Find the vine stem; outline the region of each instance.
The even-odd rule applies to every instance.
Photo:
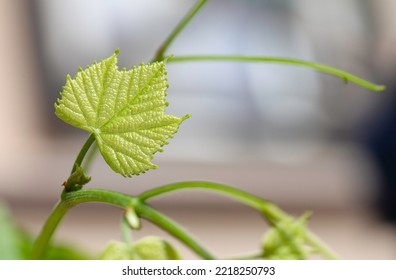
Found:
[[[45,251],[51,238],[59,224],[68,210],[68,207],[67,207],[59,201],[51,212],[45,224],[42,228],[40,233],[33,246],[31,257],[31,259],[36,260],[43,259]]]
[[[172,31],[161,46],[160,47],[152,60],[152,62],[158,61],[162,61],[164,58],[164,54],[168,49],[171,44],[191,20],[199,11],[202,7],[206,4],[207,0],[200,0],[183,18],[178,24]]]
[[[81,203],[94,202],[98,202],[112,205],[124,209],[131,207],[135,210],[139,217],[146,219],[155,224],[178,239],[198,255],[205,259],[213,259],[215,258],[189,234],[180,226],[169,218],[147,205],[146,201],[152,198],[167,194],[171,192],[188,188],[192,189],[195,188],[207,189],[213,191],[218,192],[235,199],[263,213],[270,223],[274,223],[282,219],[289,219],[289,216],[273,204],[246,192],[224,185],[208,182],[202,182],[195,181],[191,182],[183,182],[167,185],[153,189],[143,193],[137,197],[132,197],[124,194],[106,190],[96,189],[84,189],[72,192],[63,192],[60,200],[52,211],[33,246],[31,259],[42,259],[50,241],[56,229],[69,209]],[[306,237],[307,242],[317,249],[318,252],[328,259],[333,259],[337,258],[335,254],[314,235],[307,232]]]
[[[384,91],[386,87],[384,85],[380,85],[369,82],[357,76],[353,75],[341,70],[326,65],[302,60],[294,59],[273,57],[257,56],[234,56],[212,55],[206,55],[202,56],[198,55],[196,56],[175,56],[169,59],[167,63],[193,62],[208,61],[243,62],[250,62],[273,63],[290,65],[311,68],[320,72],[324,73],[341,78],[346,82],[351,82],[368,89],[377,92]]]
[[[226,196],[234,199],[246,205],[251,207],[264,214],[270,224],[289,217],[290,216],[286,214],[273,204],[270,202],[255,196],[249,193],[226,185],[211,182],[199,181],[188,181],[182,182],[174,183],[155,188],[147,191],[139,195],[138,197],[140,201],[144,202],[152,198],[166,194],[183,189],[205,189],[216,192],[220,193]]]
[[[274,225],[277,222],[286,219],[290,219],[292,218],[275,205],[268,201],[255,196],[247,192],[225,185],[216,183],[199,181],[192,181],[188,182],[182,182],[165,185],[145,192],[138,196],[138,199],[143,202],[155,197],[161,196],[176,191],[184,189],[195,189],[193,188],[206,189],[212,191],[217,192],[234,199],[255,209],[264,214],[270,224]],[[323,256],[328,259],[338,259],[338,256],[315,235],[307,230],[305,237],[308,244],[312,246]]]
[[[140,214],[140,217],[148,220],[165,230],[183,243],[198,255],[205,259],[214,259],[214,257],[206,250],[180,226],[169,218],[150,207],[143,202],[140,202],[138,198],[133,197],[120,193],[106,190],[96,189],[82,189],[82,190],[71,192],[63,192],[60,200],[50,214],[46,222],[33,246],[31,257],[33,259],[43,259],[48,245],[58,226],[67,212],[73,207],[82,203],[95,202],[104,203],[124,209],[128,207],[133,207],[136,213]]]

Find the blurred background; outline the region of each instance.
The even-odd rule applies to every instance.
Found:
[[[90,172],[93,181],[87,187],[107,188],[132,194],[163,184],[185,180],[210,180],[238,187],[275,202],[289,212],[299,216],[306,210],[312,210],[311,228],[344,259],[396,259],[396,126],[396,101],[395,97],[396,43],[396,2],[389,0],[365,1],[349,0],[318,1],[300,0],[211,0],[170,47],[169,54],[179,55],[214,54],[270,56],[294,58],[318,62],[342,69],[372,81],[387,85],[387,91],[379,94],[305,68],[268,64],[248,64],[209,62],[169,64],[168,113],[178,116],[192,114],[162,154],[156,154],[155,162],[160,168],[128,180],[113,173],[99,155]],[[175,26],[196,1],[189,0],[105,1],[50,0],[10,1],[0,1],[0,85],[0,128],[0,199],[7,203],[21,225],[34,234],[38,232],[50,210],[57,200],[75,157],[88,135],[61,122],[54,114],[54,105],[68,73],[74,76],[78,68],[107,57],[120,47],[119,66],[127,68],[152,59],[156,50]],[[217,255],[226,257],[257,250],[266,226],[253,211],[216,195],[196,191],[186,192],[156,200],[153,204],[181,223]],[[64,242],[75,242],[83,249],[98,253],[110,239],[119,239],[121,212],[107,206],[90,204],[74,208],[59,229],[55,239]],[[142,230],[135,234],[136,238],[149,234],[167,235],[146,222]],[[176,242],[185,257],[194,258],[193,254]]]

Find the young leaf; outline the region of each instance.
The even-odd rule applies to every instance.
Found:
[[[165,62],[160,62],[134,67],[128,71],[124,69],[118,70],[117,61],[118,49],[112,56],[88,67],[84,70],[80,69],[75,78],[67,77],[66,84],[55,106],[55,114],[65,122],[94,134],[99,149],[105,160],[114,171],[125,176],[137,175],[157,166],[150,162],[154,153],[161,151],[162,146],[168,144],[167,139],[172,137],[177,131],[181,122],[190,116],[180,118],[165,114],[165,108],[168,104],[165,101],[167,85]]]
[[[68,192],[78,190],[80,189],[91,180],[91,177],[87,176],[83,168],[76,164],[75,166],[75,170],[63,184],[64,188],[65,186],[65,191]]]

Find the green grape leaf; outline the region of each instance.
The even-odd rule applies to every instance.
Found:
[[[172,138],[177,131],[181,122],[189,117],[188,115],[180,118],[165,114],[165,108],[169,104],[165,101],[167,85],[165,62],[156,62],[146,65],[142,64],[127,71],[126,69],[118,70],[117,61],[118,49],[112,56],[88,67],[84,70],[80,69],[74,79],[67,75],[66,83],[61,93],[61,97],[55,104],[55,112],[58,117],[65,122],[94,134],[99,149],[107,164],[116,172],[126,176],[136,175],[157,167],[151,161],[155,152],[162,151],[161,147],[168,144],[167,139]]]

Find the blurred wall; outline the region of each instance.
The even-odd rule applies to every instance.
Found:
[[[43,86],[40,82],[41,77],[37,70],[38,61],[33,43],[35,34],[31,24],[31,15],[25,1],[0,1],[0,32],[1,36],[0,51],[0,82],[1,86],[0,93],[0,125],[1,129],[0,154],[0,197],[4,197],[4,192],[8,194],[14,192],[14,186],[23,182],[25,186],[36,176],[31,170],[40,159],[40,153],[45,147],[46,138],[43,134],[43,113],[41,101],[38,97],[39,92],[43,90]]]

